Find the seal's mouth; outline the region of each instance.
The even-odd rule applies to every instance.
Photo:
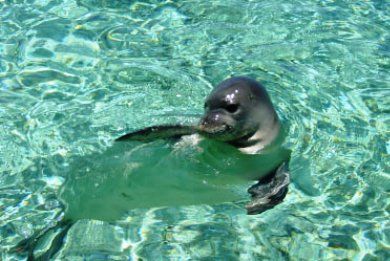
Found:
[[[206,137],[217,140],[224,141],[229,141],[237,139],[237,132],[236,134],[233,127],[226,124],[216,126],[200,125],[198,129],[198,133]]]
[[[213,126],[205,124],[201,124],[199,127],[199,132],[207,136],[211,135],[215,135],[222,134],[227,132],[232,128],[226,124],[219,125]]]
[[[256,131],[257,130],[238,130],[233,127],[234,126],[230,126],[227,124],[213,125],[205,124],[200,124],[197,128],[197,132],[202,135],[211,139],[213,139],[231,143],[232,141],[232,144],[242,144],[240,143],[245,142],[252,136],[253,136]]]

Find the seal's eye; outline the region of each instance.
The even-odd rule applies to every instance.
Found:
[[[239,106],[236,104],[231,104],[229,105],[228,105],[224,108],[230,113],[235,113],[238,109]]]

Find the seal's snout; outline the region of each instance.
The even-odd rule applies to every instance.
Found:
[[[212,136],[216,138],[215,135],[221,135],[225,133],[231,129],[229,121],[224,113],[218,109],[216,110],[208,111],[204,117],[201,120],[199,124],[199,129],[201,133],[207,136]]]
[[[200,123],[200,125],[204,127],[205,128],[207,128],[207,126],[213,126],[217,125],[221,122],[222,118],[222,115],[218,112],[213,111],[215,112],[210,112],[205,115],[202,119]]]
[[[214,110],[206,113],[206,114],[201,120],[199,125],[200,125],[201,130],[206,131],[216,129],[221,129],[222,127],[225,128],[228,124],[226,118],[226,116],[219,110]]]

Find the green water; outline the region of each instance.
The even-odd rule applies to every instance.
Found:
[[[183,260],[188,259],[253,260],[266,259],[279,260],[322,259],[389,260],[390,235],[389,224],[389,93],[390,1],[146,1],[9,1],[0,1],[0,259],[8,260],[14,256],[8,250],[22,239],[47,226],[62,212],[61,198],[71,202],[67,195],[79,195],[72,204],[84,209],[87,214],[69,209],[70,213],[88,218],[77,222],[69,231],[66,242],[57,255],[59,259],[110,259]],[[285,202],[258,216],[247,216],[244,211],[247,183],[245,179],[224,178],[221,184],[218,169],[196,152],[199,147],[188,145],[177,148],[161,141],[144,146],[139,144],[114,145],[112,140],[128,131],[158,124],[196,122],[196,116],[202,113],[204,99],[213,86],[232,75],[248,75],[261,81],[267,88],[280,116],[289,130],[285,145],[293,151],[290,164],[292,180]],[[99,191],[110,195],[109,173],[121,174],[120,169],[126,165],[117,164],[116,151],[124,151],[130,162],[127,167],[141,170],[129,173],[140,174],[143,167],[153,174],[155,162],[163,175],[172,175],[182,184],[176,189],[186,188],[191,175],[180,181],[180,174],[195,170],[205,174],[212,184],[197,184],[211,195],[203,199],[190,199],[191,193],[186,193],[187,199],[200,205],[122,209],[121,200],[138,195],[155,204],[152,199],[164,201],[164,197],[157,197],[156,191],[130,190],[131,178],[122,175],[117,182],[122,184],[123,198],[113,193],[106,200],[117,203],[110,212],[104,204],[91,216],[90,207],[98,201],[82,196],[85,186],[77,187],[77,177],[89,184],[92,196]],[[221,193],[209,189],[212,185],[222,189]],[[173,187],[167,201],[176,195]],[[164,182],[157,174],[152,180]],[[169,172],[173,164],[179,167]]]

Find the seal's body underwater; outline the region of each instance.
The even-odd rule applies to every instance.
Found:
[[[206,162],[208,156],[213,157],[212,149],[216,150],[225,147],[232,148],[217,155],[231,159],[237,158],[237,165],[244,163],[247,171],[242,171],[243,167],[230,164],[226,167],[226,172],[230,172],[234,175],[242,176],[248,179],[258,181],[248,190],[253,200],[246,206],[248,214],[258,214],[280,203],[286,195],[289,182],[289,175],[287,168],[290,152],[282,148],[281,144],[284,138],[283,129],[269,97],[264,87],[254,80],[244,77],[235,77],[224,81],[213,90],[205,101],[205,113],[196,126],[175,125],[153,126],[121,136],[117,141],[125,141],[129,140],[148,141],[169,138],[179,138],[186,135],[196,135],[214,141],[209,143],[209,151],[199,152],[199,157]],[[52,241],[49,249],[38,258],[52,258],[61,247],[63,239],[75,220],[69,213],[65,213],[65,218],[57,224],[38,232],[31,237],[23,241],[15,249],[22,251],[29,250],[29,260],[34,260],[34,250],[37,243],[50,231],[59,231]],[[195,190],[193,197],[197,197],[196,193],[203,193]],[[225,159],[217,158],[218,164]],[[225,146],[214,146],[215,142]],[[217,175],[214,179],[219,182]],[[200,198],[206,195],[199,195]],[[215,189],[220,188],[216,185]]]
[[[261,84],[254,80],[246,77],[234,77],[221,82],[210,94],[204,103],[205,113],[197,126],[184,126],[180,125],[172,126],[153,126],[121,136],[117,141],[134,140],[148,141],[159,138],[179,137],[185,135],[196,134],[233,145],[245,154],[262,154],[263,158],[258,158],[259,164],[248,177],[260,181],[247,191],[252,195],[252,202],[247,205],[248,214],[256,214],[272,207],[281,202],[286,195],[289,182],[289,175],[287,171],[287,164],[290,152],[280,147],[284,136],[279,119],[266,90]]]

